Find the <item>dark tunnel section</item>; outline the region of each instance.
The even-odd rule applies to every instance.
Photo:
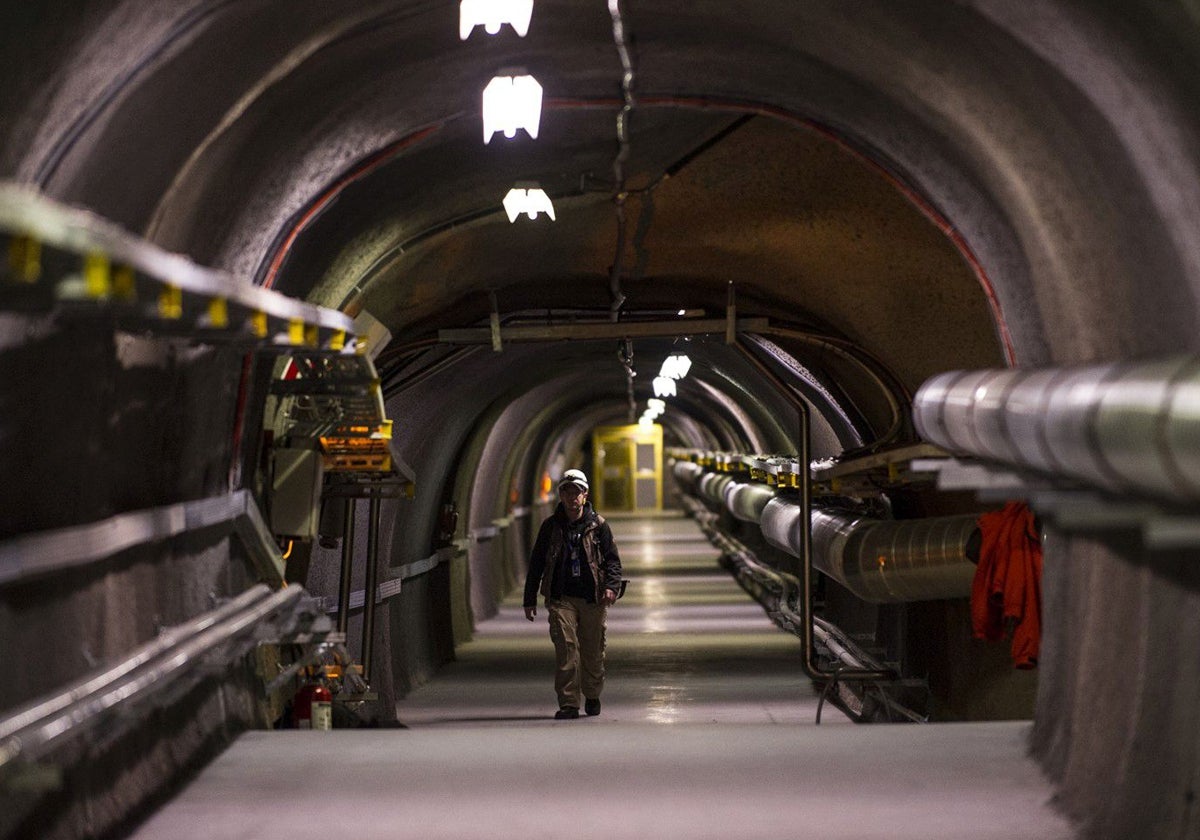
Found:
[[[628,174],[629,241],[614,250],[613,116],[622,104],[612,21],[601,4],[541,2],[531,39],[456,40],[455,3],[385,2],[355,9],[317,0],[256,2],[58,1],[0,9],[0,178],[85,209],[258,291],[273,290],[379,324],[395,338],[369,347],[397,456],[416,478],[414,491],[381,500],[377,529],[364,499],[346,524],[343,498],[328,500],[315,536],[254,543],[252,510],[270,513],[277,444],[271,433],[288,346],[308,343],[304,319],[215,340],[79,296],[92,253],[46,254],[43,280],[28,277],[27,231],[7,217],[0,331],[0,545],[19,570],[43,537],[100,533],[108,523],[182,522],[92,563],[0,586],[0,640],[15,672],[0,691],[2,716],[263,588],[263,601],[310,591],[312,620],[327,622],[341,592],[341,550],[350,534],[359,554],[349,588],[369,589],[363,547],[378,545],[377,581],[388,591],[369,629],[362,607],[348,617],[351,653],[372,647],[371,699],[353,712],[355,725],[391,725],[393,700],[430,678],[521,577],[532,529],[554,502],[546,483],[568,466],[589,466],[592,428],[632,420],[616,338],[468,346],[439,339],[439,330],[558,325],[595,327],[609,320],[613,266],[628,298],[621,322],[723,317],[730,302],[762,329],[736,331],[745,354],[716,334],[634,341],[639,409],[649,394],[647,372],[686,344],[697,371],[661,422],[676,467],[665,482],[721,549],[732,574],[786,626],[799,559],[775,525],[797,521],[795,494],[716,466],[796,455],[795,401],[811,409],[813,470],[914,441],[907,403],[923,382],[952,369],[1048,367],[1047,380],[1070,368],[1196,353],[1200,250],[1200,13],[1192,0],[1144,4],[1050,0],[1035,5],[862,2],[639,3],[627,12],[638,60]],[[1044,641],[1037,674],[1011,670],[1004,650],[971,640],[965,599],[870,601],[865,525],[815,582],[828,640],[897,667],[914,691],[895,700],[941,721],[1033,716],[1029,746],[1087,837],[1192,837],[1200,762],[1200,690],[1194,646],[1200,609],[1193,543],[1151,545],[1136,519],[1147,508],[1194,523],[1192,503],[1116,484],[1099,491],[1109,521],[1045,518]],[[289,654],[239,654],[115,738],[88,734],[54,765],[0,776],[11,801],[0,834],[72,837],[118,834],[239,732],[285,719],[284,703],[261,695]],[[921,485],[817,495],[821,522],[892,526],[973,514],[991,503]],[[496,67],[526,64],[547,85],[543,136],[480,151],[478,90]],[[554,195],[561,219],[510,226],[496,200],[514,179],[540,179]],[[1096,433],[1078,424],[1069,445],[1094,448]]]

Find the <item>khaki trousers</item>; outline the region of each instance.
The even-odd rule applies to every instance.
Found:
[[[583,699],[599,699],[603,688],[604,676],[605,638],[607,606],[587,603],[584,599],[569,596],[547,602],[551,638],[555,647],[557,663],[555,687],[560,707],[568,706],[581,709]]]

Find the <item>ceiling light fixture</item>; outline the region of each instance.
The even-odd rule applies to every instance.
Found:
[[[491,80],[483,91],[482,100],[483,136],[485,144],[489,144],[494,133],[501,130],[508,139],[515,137],[517,130],[523,129],[534,139],[538,137],[543,90],[541,85],[531,75],[498,75]]]
[[[511,224],[515,222],[518,216],[524,213],[530,220],[534,219],[541,213],[546,213],[552,221],[556,219],[554,210],[551,200],[541,188],[534,185],[525,185],[519,184],[508,192],[503,200],[503,205]]]
[[[496,35],[503,24],[509,23],[519,36],[524,37],[528,31],[532,15],[534,0],[460,0],[460,40],[466,40],[476,26],[483,25],[488,35]]]
[[[653,388],[656,397],[677,396],[676,384],[675,380],[671,378],[663,376],[658,376],[653,381]]]
[[[680,380],[685,378],[691,367],[691,361],[689,357],[683,354],[679,355],[668,356],[665,360],[660,371],[660,376],[675,380]]]

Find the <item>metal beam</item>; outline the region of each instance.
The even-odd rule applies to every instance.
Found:
[[[187,533],[223,525],[240,536],[263,581],[277,586],[283,582],[283,562],[249,492],[243,489],[227,495],[121,514],[102,521],[21,536],[0,544],[0,585],[19,580],[88,565],[139,545],[163,541]]]
[[[725,334],[728,326],[726,319],[685,319],[660,321],[565,323],[504,327],[499,328],[499,337],[502,342],[547,342],[661,337],[667,338],[709,334]],[[493,344],[493,329],[489,327],[438,330],[438,342],[445,344]],[[736,320],[737,333],[759,332],[768,328],[770,322],[765,318],[741,318]]]

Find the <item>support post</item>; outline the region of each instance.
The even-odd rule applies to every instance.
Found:
[[[347,631],[349,619],[355,528],[355,499],[347,498],[344,503],[344,515],[342,549],[337,621],[337,631],[344,635]]]
[[[377,496],[371,496],[369,506],[368,551],[364,600],[362,655],[363,678],[369,685],[372,672],[373,644],[376,601],[378,589],[378,536],[380,517],[381,499]]]

